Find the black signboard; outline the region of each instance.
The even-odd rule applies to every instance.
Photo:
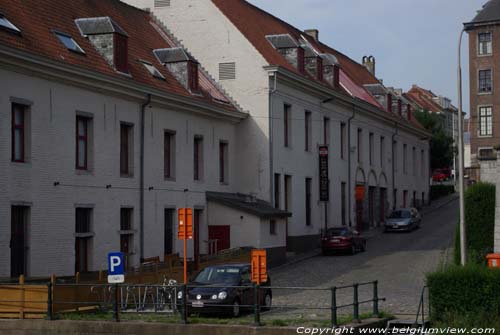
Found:
[[[319,183],[320,201],[329,201],[329,189],[328,166],[328,146],[319,146]]]

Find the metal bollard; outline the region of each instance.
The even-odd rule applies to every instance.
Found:
[[[119,284],[115,284],[114,286],[115,290],[114,303],[113,307],[114,311],[113,314],[115,322],[120,322],[120,318],[119,311],[120,307],[119,298]]]
[[[331,325],[332,327],[336,327],[338,326],[337,315],[337,310],[336,293],[337,289],[336,287],[332,287],[331,290]]]
[[[358,323],[360,323],[359,314],[359,304],[358,293],[359,283],[358,285],[357,283],[353,285],[354,292],[353,293],[353,322]]]
[[[377,318],[381,317],[380,316],[379,311],[378,300],[379,302],[378,295],[378,281],[374,281],[373,284],[373,316]]]
[[[53,320],[53,309],[52,290],[52,282],[49,282],[47,285],[47,320]]]
[[[187,317],[188,319],[187,302],[187,285],[183,284],[181,287],[182,293],[182,298],[181,317],[181,323],[183,324],[187,324],[188,322]]]
[[[260,315],[260,285],[254,283],[254,326],[259,327],[257,326],[261,326]]]

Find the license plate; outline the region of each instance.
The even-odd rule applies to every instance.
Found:
[[[397,225],[393,225],[394,230],[395,229],[398,229],[399,226]]]
[[[192,307],[196,307],[199,308],[204,306],[204,303],[201,301],[193,301],[192,303]]]
[[[341,241],[338,239],[333,239],[332,242],[334,243],[338,243]]]

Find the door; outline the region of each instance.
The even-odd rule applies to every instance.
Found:
[[[174,216],[175,210],[171,209],[165,209],[164,212],[164,255],[168,255],[173,253],[173,234]]]
[[[369,209],[368,207],[369,217],[369,226],[374,226],[375,216],[374,212],[375,212],[374,206],[375,198],[375,187],[369,187],[369,192],[368,203]]]
[[[26,227],[27,223],[28,207],[24,206],[11,206],[11,238],[10,242],[11,254],[11,277],[18,277],[22,274],[26,274]]]
[[[194,254],[194,258],[195,268],[198,269],[200,254],[200,223],[202,215],[202,210],[194,210],[193,227],[193,232]]]
[[[381,188],[380,191],[380,222],[381,224],[385,223],[386,209],[386,207],[385,209],[387,198],[386,200],[387,195],[386,195],[387,193],[385,188]]]
[[[364,207],[363,205],[365,194],[365,187],[362,185],[357,185],[355,190],[356,204],[356,230],[361,231],[362,231],[364,227],[363,218]]]
[[[216,239],[217,241],[217,252],[230,248],[230,226],[208,226],[209,238],[211,240]]]

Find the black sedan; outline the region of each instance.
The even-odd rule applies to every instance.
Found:
[[[251,280],[251,268],[250,264],[227,264],[223,265],[209,266],[198,273],[194,280],[188,283],[188,296],[187,303],[188,313],[225,315],[229,314],[234,317],[238,317],[243,309],[251,309],[254,304],[254,289]],[[265,310],[271,308],[272,298],[272,292],[270,288],[270,280],[269,276],[267,282],[261,285],[260,296],[260,300],[261,308]],[[180,301],[183,297],[182,292],[178,292],[178,298]]]

